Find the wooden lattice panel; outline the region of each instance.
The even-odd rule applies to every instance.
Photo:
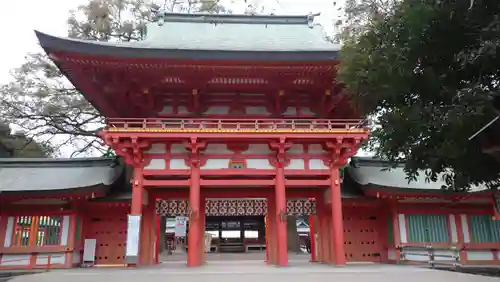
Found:
[[[367,208],[357,207],[355,208],[345,208],[343,212],[344,214],[344,245],[347,261],[364,262],[381,262],[382,244],[379,232],[381,231],[383,219],[375,209]]]
[[[88,232],[86,232],[86,238],[91,239],[96,239],[96,247],[95,264],[100,265],[111,265],[124,264],[125,249],[126,243],[127,218],[125,214],[121,215],[92,217],[88,225]]]
[[[234,200],[208,199],[206,203],[205,211],[207,216],[224,216],[247,215],[251,216],[267,214],[267,200],[259,199],[238,199]],[[189,204],[187,200],[157,200],[156,205],[156,213],[160,215],[169,216],[185,216],[189,214]],[[314,199],[289,199],[287,202],[287,215],[314,215],[316,211],[316,203]]]

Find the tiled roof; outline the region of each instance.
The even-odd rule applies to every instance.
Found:
[[[118,165],[115,158],[94,158],[72,159],[52,159],[4,158],[0,160],[0,193],[11,192],[38,192],[53,191],[111,185],[122,174],[122,166]]]
[[[377,159],[356,157],[351,161],[351,165],[347,169],[350,176],[354,181],[363,186],[371,185],[386,188],[414,189],[423,190],[435,190],[437,191],[443,188],[443,186],[447,186],[443,178],[443,174],[439,175],[437,181],[430,181],[426,179],[425,171],[420,171],[419,175],[415,181],[408,181],[402,165],[390,168],[388,162]],[[473,186],[470,191],[473,192],[487,190],[487,186]]]
[[[150,23],[147,27],[147,37],[144,41],[123,43],[101,42],[54,37],[37,31],[37,35],[41,45],[47,52],[65,52],[82,53],[94,55],[130,58],[164,58],[203,59],[231,59],[254,60],[287,61],[308,61],[337,60],[339,45],[328,42],[321,26],[312,23],[311,16],[265,16],[231,15],[187,14],[165,14],[161,21],[157,23]],[[271,56],[265,56],[268,52],[275,53]]]
[[[325,40],[325,34],[321,26],[312,23],[307,16],[263,16],[241,15],[214,15],[192,14],[165,14],[164,22],[161,26],[156,23],[148,25],[148,34],[146,40],[137,42],[136,46],[155,48],[202,50],[266,51],[339,51],[339,45],[330,43]]]

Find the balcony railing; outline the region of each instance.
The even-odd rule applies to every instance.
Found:
[[[112,132],[217,132],[240,132],[244,133],[253,132],[292,132],[303,133],[308,132],[312,133],[345,132],[367,132],[363,120],[357,119],[347,119],[343,120],[337,119],[239,119],[170,119],[148,118],[143,119],[137,118],[122,119],[122,118],[108,119],[107,126],[107,131]]]

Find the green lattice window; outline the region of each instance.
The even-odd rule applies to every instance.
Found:
[[[500,243],[500,221],[496,221],[492,220],[491,216],[485,215],[471,215],[470,218],[470,229],[471,241],[475,243]]]
[[[449,242],[449,235],[446,215],[419,215],[413,214],[411,215],[407,215],[408,229],[408,238],[409,242],[414,243],[445,243]]]
[[[81,236],[81,220],[80,216],[77,216],[76,219],[75,241],[78,245],[79,240],[80,242]]]
[[[389,216],[387,220],[387,226],[388,242],[389,244],[393,244],[394,242],[394,237],[393,224],[393,220],[392,216]]]

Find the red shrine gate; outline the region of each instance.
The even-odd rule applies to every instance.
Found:
[[[37,33],[41,45],[49,56],[69,79],[107,119],[107,126],[100,134],[103,140],[133,168],[132,195],[127,234],[126,258],[129,264],[150,264],[154,262],[154,249],[149,243],[155,234],[154,209],[150,203],[158,199],[189,199],[188,266],[197,266],[203,264],[202,239],[205,228],[205,198],[267,198],[269,218],[268,237],[269,263],[284,266],[288,264],[286,232],[287,198],[315,198],[317,205],[319,247],[318,260],[339,265],[346,264],[339,170],[357,150],[359,145],[368,135],[358,112],[340,83],[335,81],[339,47],[325,41],[322,31],[314,24],[311,16],[182,15],[161,13],[157,16],[162,25],[150,24],[147,38],[143,42],[103,45],[88,41],[70,40]],[[192,28],[181,35],[170,31]],[[243,31],[256,36],[241,37]]]
[[[325,206],[318,215],[321,223],[323,219],[326,225],[319,224],[318,230],[325,230],[320,236],[320,244],[319,259],[328,262],[346,263],[343,245],[342,211],[340,189],[340,181],[338,167],[346,161],[356,150],[357,146],[365,134],[363,130],[358,133],[351,132],[346,141],[330,142],[324,143],[331,152],[339,151],[337,155],[333,154],[332,168],[325,178],[317,180],[307,179],[285,179],[287,161],[286,150],[292,146],[284,137],[277,142],[270,141],[270,147],[276,150],[277,159],[271,160],[276,165],[276,172],[267,176],[263,175],[255,179],[241,172],[237,173],[240,179],[235,179],[226,174],[214,173],[219,179],[210,179],[212,174],[207,175],[200,169],[207,160],[200,157],[207,145],[206,141],[198,142],[198,138],[191,137],[191,142],[185,144],[191,153],[190,159],[185,161],[192,167],[187,173],[188,179],[164,180],[158,179],[158,175],[144,175],[145,160],[144,153],[150,146],[146,138],[137,139],[136,134],[147,135],[138,133],[141,129],[127,124],[116,130],[109,127],[103,138],[134,165],[133,195],[132,202],[132,214],[141,214],[144,192],[153,193],[158,198],[189,198],[189,206],[190,228],[188,234],[188,264],[194,266],[202,263],[204,255],[200,252],[204,230],[205,198],[236,198],[240,197],[249,198],[255,197],[268,199],[268,213],[274,215],[269,218],[269,232],[268,236],[269,256],[270,263],[281,265],[287,265],[288,258],[286,240],[286,196],[297,197],[316,198],[318,205]],[[299,188],[311,185],[318,187],[331,186],[330,202],[334,203],[328,211],[324,203],[324,189]],[[167,190],[159,190],[154,186],[173,187],[184,187],[190,185],[189,190],[179,190],[175,192]],[[243,187],[237,189],[219,188],[212,188],[208,187],[201,190],[199,186],[215,186]],[[177,136],[182,138],[183,134],[192,134],[181,128]],[[250,184],[257,185],[258,189],[244,189]],[[257,137],[262,135],[255,135],[247,134],[246,138]],[[197,135],[202,139],[205,132],[201,131]],[[152,138],[158,138],[158,133],[145,133],[152,134]],[[297,134],[299,138],[305,138],[306,134]],[[285,193],[285,181],[290,190]],[[240,134],[232,134],[231,139]],[[265,186],[275,186],[274,190]],[[222,136],[218,134],[219,141]]]

